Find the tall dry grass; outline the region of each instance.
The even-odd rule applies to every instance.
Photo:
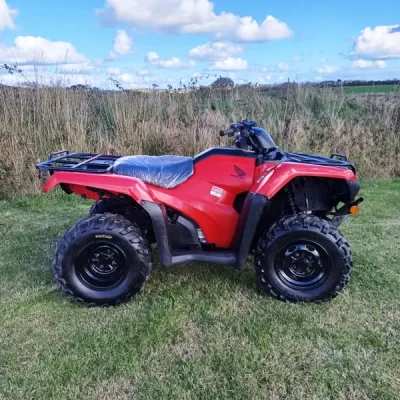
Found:
[[[319,153],[328,155],[332,152],[345,152],[354,161],[362,177],[391,177],[400,175],[400,98],[367,96],[350,97],[341,92],[330,89],[301,88],[279,93],[261,92],[253,88],[244,88],[224,91],[207,89],[194,90],[187,93],[163,92],[142,93],[138,92],[96,92],[76,91],[60,88],[32,89],[0,87],[0,198],[14,197],[38,192],[41,184],[36,177],[35,163],[46,158],[50,152],[60,149],[125,154],[161,154],[168,153],[194,155],[208,147],[230,143],[227,139],[219,139],[218,131],[233,121],[237,121],[245,117],[253,119],[270,132],[279,146],[290,151]]]

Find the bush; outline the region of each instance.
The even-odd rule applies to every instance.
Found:
[[[235,86],[234,81],[230,78],[225,77],[221,77],[211,84],[211,87],[215,89],[216,88],[224,88],[233,87]]]

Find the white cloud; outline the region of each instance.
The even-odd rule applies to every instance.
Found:
[[[129,73],[122,73],[114,76],[114,79],[121,84],[121,86],[125,89],[133,89],[141,87],[148,87],[148,82],[144,79],[136,76],[136,75]]]
[[[290,69],[288,64],[287,63],[279,62],[277,66],[279,71],[284,72],[290,71],[288,70]]]
[[[263,77],[259,77],[257,81],[262,84],[269,83],[267,82],[271,81],[271,76],[267,75],[269,76]]]
[[[157,53],[152,51],[150,52],[148,52],[145,58],[145,62],[146,61],[150,63],[153,63],[159,60],[159,57]]]
[[[178,82],[170,77],[158,77],[160,76],[149,77],[141,76],[134,72],[130,73],[123,73],[119,75],[115,76],[115,81],[116,80],[121,84],[124,89],[147,88],[151,88],[154,83],[160,87],[164,87],[169,84],[174,84]]]
[[[24,72],[28,72],[37,71],[39,70],[39,67],[36,65],[25,65],[17,68],[20,69]],[[42,68],[41,69],[42,71]]]
[[[295,56],[291,58],[292,62],[301,62],[303,61],[301,57],[299,57]]]
[[[265,73],[270,73],[289,72],[290,70],[290,66],[288,63],[282,62],[280,62],[275,65],[260,67],[262,66],[255,67],[253,68],[257,68],[260,72]]]
[[[231,36],[237,40],[247,42],[262,42],[282,39],[290,37],[292,33],[286,23],[282,22],[271,16],[267,16],[260,26],[252,17],[246,17],[238,18],[238,25],[236,29],[234,27],[233,32],[222,33],[219,35],[224,35]]]
[[[99,77],[94,75],[78,74],[59,74],[54,69],[50,71],[42,70],[42,67],[34,69],[32,66],[27,66],[22,68],[24,71],[24,76],[17,74],[9,75],[11,74],[0,75],[0,83],[8,85],[15,85],[15,86],[36,84],[42,85],[67,87],[73,85],[80,84],[100,87],[105,85],[104,80]]]
[[[339,70],[338,69],[336,66],[327,65],[329,66],[322,67],[317,69],[317,72],[321,74],[330,74],[335,72]]]
[[[324,79],[324,78],[320,76],[316,76],[315,79],[317,81],[323,81]]]
[[[109,75],[114,76],[122,74],[121,73],[120,68],[117,68],[111,67],[107,69],[108,76]]]
[[[283,76],[279,76],[278,80],[279,78],[279,81],[283,81],[284,79],[284,77]]]
[[[184,62],[180,60],[180,59],[176,57],[171,57],[173,58],[164,59],[159,61],[158,65],[162,68],[169,69],[182,69],[194,67],[196,65],[194,61],[192,59],[188,62]]]
[[[93,72],[95,68],[94,67],[88,60],[87,62],[81,63],[72,64],[68,63],[67,64],[63,64],[60,69],[60,73],[75,74],[83,74]]]
[[[131,52],[131,48],[133,43],[133,41],[130,36],[129,36],[125,30],[118,30],[113,43],[113,49],[112,54],[123,55],[129,54]]]
[[[193,74],[192,73],[191,78],[196,78],[199,83],[200,81],[202,85],[205,85],[210,84],[217,79],[217,75],[205,73],[206,72],[197,72]],[[234,80],[235,78],[235,73],[229,72],[228,75],[230,78]]]
[[[376,61],[370,60],[358,59],[352,63],[352,66],[355,68],[364,69],[373,68],[377,68],[381,69],[386,68],[386,62],[382,60],[378,60]]]
[[[7,5],[6,0],[0,0],[0,31],[7,28],[10,29],[14,29],[15,27],[13,19],[18,15],[18,10],[14,9],[11,8]]]
[[[53,42],[41,37],[25,36],[18,36],[14,41],[14,47],[9,47],[0,44],[0,63],[8,63],[27,64],[32,63],[45,64],[68,63],[66,64],[78,63],[87,61],[85,57],[79,53],[71,43],[59,41]]]
[[[16,85],[28,82],[19,74],[0,74],[0,84],[9,85]]]
[[[127,83],[131,84],[134,83],[138,83],[138,81],[137,77],[131,74],[128,73],[124,73],[117,76],[117,80],[122,83]]]
[[[379,59],[400,58],[400,25],[393,25],[391,26],[377,26],[373,28],[367,27],[361,31],[354,44],[352,55],[369,59]]]
[[[228,37],[234,40],[251,42],[256,41],[263,42],[291,37],[292,33],[287,25],[272,16],[267,16],[264,21],[260,24],[251,17],[243,17],[227,12],[216,14],[214,10],[214,4],[209,0],[148,0],[144,1],[140,0],[106,0],[105,8],[97,11],[98,16],[107,24],[117,24],[122,23],[129,24],[132,28],[149,29],[166,32],[189,34],[214,34],[218,37]]]
[[[149,70],[143,69],[139,69],[141,70],[136,71],[136,73],[138,76],[145,77],[150,75],[151,74]]]
[[[161,68],[168,69],[184,69],[193,67],[197,64],[192,60],[185,62],[176,57],[161,59],[156,52],[148,52],[144,60],[153,65],[155,65]]]
[[[191,49],[189,52],[189,56],[192,58],[205,61],[213,61],[222,60],[227,58],[238,54],[243,52],[244,50],[243,46],[237,45],[227,42],[220,42],[209,42]]]
[[[227,71],[244,70],[248,68],[248,64],[247,60],[240,58],[236,58],[228,57],[228,58],[224,60],[220,60],[216,61],[213,65],[209,67],[209,70]]]

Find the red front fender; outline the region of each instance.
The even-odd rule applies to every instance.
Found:
[[[295,163],[282,163],[275,167],[275,168],[270,165],[266,164],[265,172],[261,174],[261,178],[255,184],[252,189],[252,192],[264,195],[271,199],[272,197],[288,183],[297,177],[310,177],[325,178],[349,180],[353,181],[357,179],[353,171],[346,169],[335,167]]]
[[[49,191],[60,184],[65,184],[70,186],[71,191],[77,194],[83,194],[87,197],[96,200],[100,199],[97,193],[86,188],[94,188],[114,193],[115,194],[124,194],[132,198],[139,203],[143,200],[147,201],[156,202],[158,201],[148,186],[142,181],[136,178],[126,176],[122,176],[114,174],[96,174],[86,173],[68,172],[60,171],[53,174],[45,184],[43,187],[43,191]]]

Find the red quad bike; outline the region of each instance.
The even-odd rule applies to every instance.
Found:
[[[276,146],[269,134],[252,121],[244,120],[219,133],[235,138],[233,147],[218,147],[209,149],[192,158],[180,156],[120,156],[62,151],[50,154],[49,160],[36,164],[41,178],[49,171],[51,176],[42,189],[48,191],[59,185],[68,194],[74,193],[95,201],[88,216],[69,229],[58,242],[54,262],[55,277],[65,293],[74,300],[92,305],[115,305],[128,300],[138,292],[149,277],[151,270],[151,245],[156,242],[161,263],[166,267],[189,262],[201,262],[229,265],[239,269],[244,266],[250,253],[254,253],[255,268],[258,283],[263,293],[285,301],[329,301],[340,293],[349,281],[352,264],[352,258],[348,243],[337,228],[351,214],[356,214],[362,198],[356,199],[360,186],[354,167],[343,154],[334,154],[329,158],[319,156],[284,152]]]

